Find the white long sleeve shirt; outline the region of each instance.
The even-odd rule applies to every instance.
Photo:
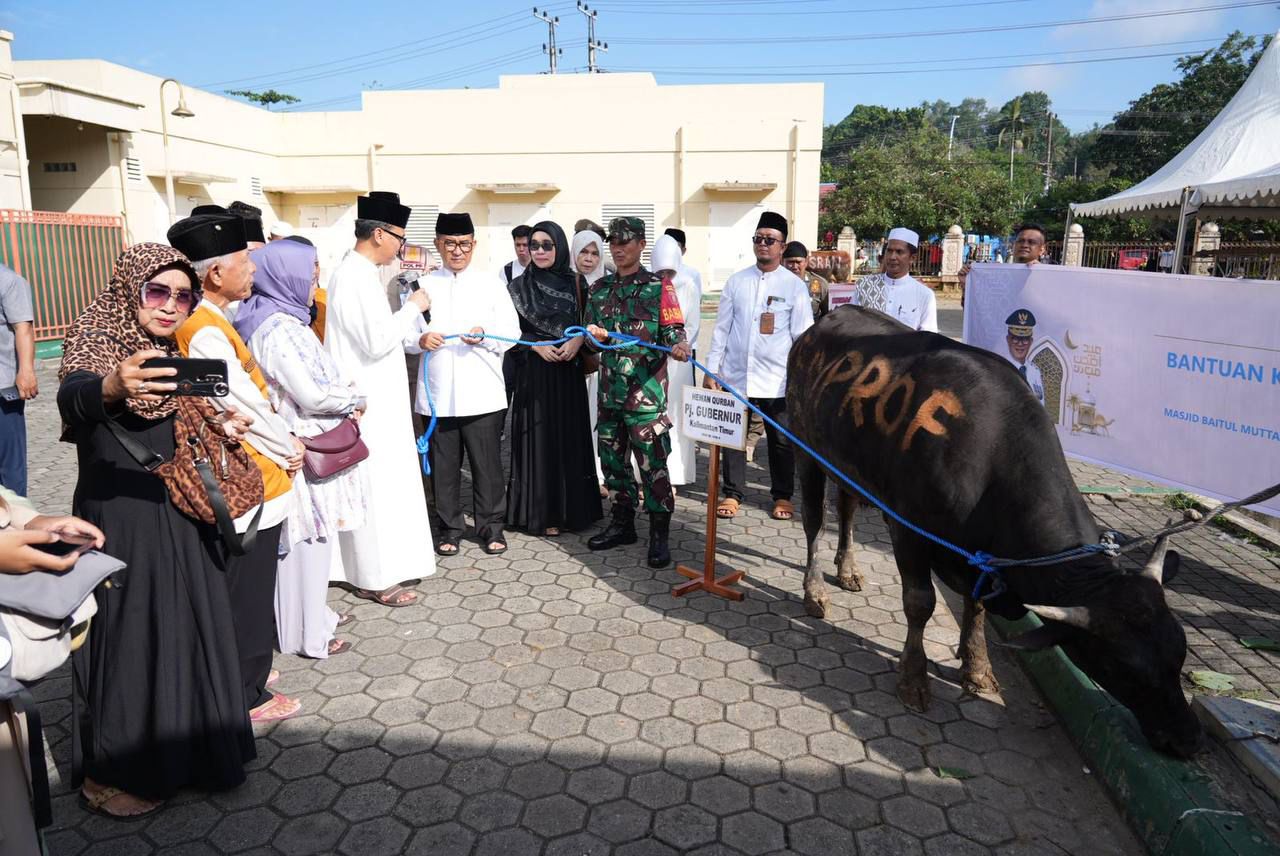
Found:
[[[793,342],[813,324],[812,307],[805,284],[783,266],[766,273],[753,266],[732,275],[727,281],[722,293],[706,365],[726,383],[751,398],[783,398],[786,392],[787,360]],[[761,318],[766,312],[773,313],[773,333],[761,333]]]
[[[429,324],[419,315],[414,329],[404,340],[404,351],[413,354],[423,354],[419,341],[423,333],[436,332],[446,335],[467,332],[476,327],[482,327],[488,336],[476,346],[451,338],[440,348],[432,352],[427,363],[427,379],[438,416],[450,417],[480,415],[502,410],[507,406],[501,356],[513,345],[490,337],[520,338],[519,318],[506,288],[498,274],[469,267],[456,275],[446,268],[438,269],[418,281],[431,298],[431,320]],[[431,412],[419,369],[414,410],[425,415]]]
[[[220,328],[211,324],[202,328],[192,336],[188,348],[188,357],[226,360],[227,365],[229,394],[225,397],[208,399],[216,408],[224,411],[229,404],[253,419],[244,439],[249,445],[282,468],[287,468],[287,459],[295,450],[292,433],[286,421],[278,414],[242,365],[233,345]],[[283,521],[293,500],[291,491],[266,502],[259,523],[259,529],[269,528]],[[206,310],[226,318],[225,313],[215,304],[204,298],[196,311]],[[238,532],[245,532],[256,510],[237,519],[235,523]]]
[[[916,331],[938,332],[936,297],[933,290],[909,275],[895,279],[883,274],[866,278],[859,286],[854,298],[856,304],[881,310]]]

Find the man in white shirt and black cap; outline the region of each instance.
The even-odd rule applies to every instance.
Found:
[[[788,231],[788,221],[776,212],[764,211],[752,239],[756,264],[729,277],[721,296],[706,368],[749,399],[751,403],[780,424],[785,424],[787,362],[792,343],[814,323],[807,285],[781,264]],[[787,520],[793,518],[794,456],[790,443],[776,428],[766,425],[774,519]],[[746,453],[725,448],[723,474],[724,497],[716,511],[719,518],[735,517],[745,491]],[[704,380],[704,387],[720,388],[709,374]]]
[[[203,294],[200,303],[173,336],[182,357],[225,360],[227,366],[229,395],[207,400],[220,411],[232,407],[253,420],[242,445],[263,476],[264,505],[233,522],[240,537],[256,530],[256,538],[245,553],[227,559],[227,582],[236,623],[237,642],[246,705],[254,722],[274,721],[296,715],[302,703],[267,690],[276,636],[274,629],[274,599],[279,547],[283,524],[292,503],[292,479],[302,465],[304,447],[270,403],[267,382],[243,340],[228,318],[228,306],[250,296],[255,268],[247,249],[245,218],[229,213],[196,214],[173,225],[166,234],[171,245],[190,259],[202,283]]]
[[[423,548],[423,540],[431,541],[430,527],[413,432],[403,344],[431,303],[425,291],[412,291],[404,305],[393,313],[378,271],[400,257],[406,240],[404,230],[412,210],[400,203],[398,193],[375,191],[357,199],[356,241],[330,277],[324,344],[338,365],[367,397],[368,408],[359,425],[370,455],[364,464],[370,488],[367,524],[360,530],[339,533],[343,579],[353,587],[355,595],[391,607],[405,607],[417,602],[418,594],[405,588],[404,582],[430,576],[435,572],[434,553]]]
[[[932,289],[912,277],[909,272],[918,249],[919,237],[917,233],[905,228],[896,228],[890,231],[881,259],[881,273],[866,277],[859,281],[853,300],[855,304],[885,312],[914,330],[938,332],[936,297]]]
[[[476,246],[474,225],[468,213],[442,213],[437,217],[435,247],[443,265],[418,281],[431,299],[431,321],[420,316],[404,344],[408,354],[427,353],[425,385],[422,370],[418,375],[415,410],[428,418],[433,403],[438,420],[428,448],[436,510],[441,522],[435,546],[438,555],[456,555],[465,526],[461,498],[461,474],[464,448],[470,465],[474,499],[475,531],[485,553],[498,554],[508,549],[503,533],[505,483],[501,455],[501,438],[507,405],[501,362],[511,343],[491,337],[520,338],[519,318],[505,285],[494,271],[478,269],[471,264]],[[463,333],[458,339],[445,339],[446,334]]]

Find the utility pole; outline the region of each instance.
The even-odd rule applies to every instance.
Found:
[[[607,52],[608,46],[606,42],[599,41],[595,37],[595,27],[598,11],[590,9],[588,5],[578,0],[577,9],[587,18],[588,36],[587,43],[588,73],[598,73],[599,69],[596,62],[596,50]]]
[[[1053,147],[1053,130],[1054,114],[1049,111],[1048,118],[1049,122],[1048,127],[1048,145],[1044,187],[1044,192],[1048,193],[1050,189],[1052,181]]]
[[[549,56],[549,73],[553,75],[557,73],[557,58],[562,52],[556,47],[556,28],[559,22],[558,16],[553,17],[545,10],[540,12],[536,7],[532,10],[534,17],[548,24],[549,32],[548,42],[543,44],[543,52]]]
[[[952,152],[952,146],[956,124],[958,118],[958,114],[951,117],[950,129],[949,133],[947,155],[947,160],[950,161]]]

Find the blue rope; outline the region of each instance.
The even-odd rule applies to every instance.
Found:
[[[1113,540],[1104,539],[1104,543],[1085,545],[1051,555],[1028,559],[1002,559],[982,551],[971,552],[909,521],[837,468],[832,463],[785,427],[762,411],[696,359],[690,359],[692,365],[717,382],[722,390],[730,394],[809,455],[835,477],[897,523],[920,536],[959,555],[978,570],[979,575],[971,594],[972,598],[984,601],[1003,593],[1007,587],[1000,573],[1001,569],[1020,566],[1042,566],[1102,553],[1115,556],[1119,550]],[[430,351],[424,351],[420,369],[421,381],[427,397],[431,418],[426,430],[417,440],[418,453],[422,456],[424,473],[431,474],[427,457],[429,439],[435,428],[437,417],[426,374]],[[600,350],[613,351],[638,346],[670,354],[671,348],[626,334],[613,332],[608,336],[618,344],[593,343],[593,347]],[[565,336],[553,341],[535,342],[484,334],[485,338],[533,347],[558,346],[577,336],[590,336],[584,327],[574,326],[565,329]],[[460,338],[462,334],[449,334],[444,339]]]

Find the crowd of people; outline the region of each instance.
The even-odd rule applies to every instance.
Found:
[[[73,776],[89,809],[115,818],[152,813],[182,788],[226,789],[240,784],[255,753],[252,725],[297,716],[302,702],[274,691],[274,651],[321,659],[351,650],[339,629],[350,620],[327,605],[331,582],[390,609],[416,604],[415,582],[434,573],[436,557],[458,556],[469,532],[486,555],[506,552],[509,529],[549,538],[593,528],[586,546],[597,552],[639,542],[636,520],[642,508],[648,519],[647,563],[657,569],[671,564],[669,534],[677,487],[696,480],[696,448],[679,430],[680,390],[697,382],[692,363],[701,318],[702,278],[685,263],[686,234],[670,228],[653,243],[650,266],[641,263],[650,237],[638,218],[578,222],[571,237],[554,221],[513,230],[514,260],[498,272],[473,264],[479,240],[468,213],[440,213],[434,241],[440,264],[394,300],[381,273],[404,253],[410,211],[393,192],[359,197],[353,246],[321,289],[316,247],[284,228],[265,236],[260,211],[248,205],[201,206],[168,230],[168,244],[140,243],[122,252],[107,283],[66,336],[57,394],[65,441],[75,444],[79,468],[73,511],[60,530],[87,533],[128,568],[99,586],[91,633],[72,659],[81,716]],[[726,280],[707,348],[703,386],[734,388],[783,426],[790,346],[826,311],[827,283],[806,271],[807,249],[789,238],[787,218],[765,211],[751,238],[755,263]],[[859,286],[858,302],[884,310],[916,329],[937,329],[932,292],[907,274],[919,238],[899,228],[888,236],[883,275]],[[794,461],[787,437],[770,425],[767,433],[772,518],[793,517]],[[176,395],[174,356],[224,362],[226,394],[204,398]],[[720,518],[738,515],[746,490],[745,453],[726,450]],[[0,387],[13,375],[20,402],[37,394],[28,346],[21,345],[15,368],[0,360]],[[21,344],[31,315],[0,270],[1,303]],[[6,531],[0,539],[0,569],[38,567]],[[321,439],[357,437],[362,453],[336,465]],[[223,480],[221,492],[182,473],[203,454]],[[430,500],[422,478],[413,413],[434,424],[426,443]],[[199,516],[178,500],[192,491],[207,493],[214,518]],[[25,492],[25,473],[0,460],[0,482]],[[462,494],[464,457],[472,486],[470,530]],[[406,354],[419,360],[412,389],[404,375]],[[625,346],[620,336],[661,347]]]

